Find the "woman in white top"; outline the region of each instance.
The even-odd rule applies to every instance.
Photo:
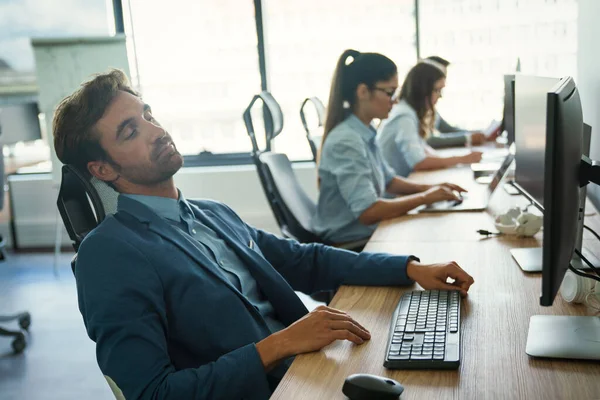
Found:
[[[387,119],[380,124],[377,142],[383,153],[384,158],[399,176],[408,176],[411,172],[416,171],[439,169],[461,164],[475,163],[481,160],[482,153],[475,151],[463,156],[444,157],[440,156],[427,144],[426,140],[433,132],[436,112],[435,105],[442,96],[442,92],[445,85],[445,74],[441,65],[436,65],[435,61],[425,60],[412,68],[407,75],[402,86],[398,103],[394,106]]]

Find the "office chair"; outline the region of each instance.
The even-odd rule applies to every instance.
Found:
[[[70,165],[62,165],[62,177],[57,202],[59,212],[76,252],[86,235],[90,232],[108,215],[116,213],[118,193],[105,183],[90,175],[87,171],[83,172]],[[125,398],[115,382],[110,377],[104,376],[107,382],[117,400],[124,400]],[[70,262],[73,273],[75,272],[77,253]]]
[[[321,100],[317,97],[309,97],[304,100],[301,106],[300,111],[300,117],[304,128],[306,132],[306,136],[310,146],[314,161],[316,162],[318,153],[319,145],[319,140],[312,135],[306,119],[305,111],[305,107],[310,103],[314,105],[316,111],[317,117],[318,127],[324,126],[325,120],[325,108]]]
[[[21,353],[26,347],[27,343],[24,333],[20,330],[14,330],[0,327],[0,336],[6,336],[14,338],[11,344],[15,354]],[[22,312],[12,315],[6,315],[0,316],[0,323],[5,323],[15,321],[17,321],[21,329],[27,331],[31,323],[31,315],[27,312]],[[4,159],[0,145],[0,210],[2,210],[4,205]],[[6,260],[6,255],[4,251],[6,240],[0,235],[0,261]]]
[[[311,219],[316,211],[316,203],[310,199],[299,183],[293,171],[291,163],[285,154],[276,153],[271,151],[271,142],[283,130],[283,116],[280,106],[269,92],[264,91],[254,96],[244,113],[243,118],[252,146],[252,155],[263,190],[277,222],[284,237],[294,239],[302,243],[322,243],[356,251],[362,250],[367,240],[341,244],[335,244],[322,239],[312,230]],[[258,145],[253,125],[251,111],[254,105],[258,100],[262,101],[264,108],[264,120],[266,139],[265,149],[261,150]]]

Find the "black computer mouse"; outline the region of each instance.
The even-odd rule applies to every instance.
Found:
[[[342,392],[351,400],[397,400],[404,389],[403,386],[398,382],[389,378],[379,376],[370,374],[354,374],[347,377],[342,388]]]

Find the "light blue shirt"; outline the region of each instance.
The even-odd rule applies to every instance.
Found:
[[[320,190],[317,211],[313,219],[313,228],[320,237],[335,243],[341,243],[370,237],[376,228],[376,224],[366,226],[358,221],[359,216],[379,199],[386,195],[386,188],[395,175],[393,171],[383,159],[380,151],[375,142],[376,130],[371,126],[367,126],[352,114],[330,131],[321,150],[321,156],[318,171],[320,182]]]
[[[378,135],[377,142],[382,151],[383,157],[393,169],[397,175],[406,177],[414,170],[414,166],[426,158],[426,150],[427,143],[419,134],[419,120],[415,111],[406,101],[402,100],[392,108],[388,118],[382,122],[378,130]]]
[[[266,300],[259,288],[256,281],[242,262],[235,253],[213,230],[196,220],[191,207],[179,190],[179,200],[162,197],[141,195],[121,194],[145,205],[151,209],[159,216],[194,239],[193,241],[204,255],[213,260],[219,265],[223,274],[257,309],[263,317],[271,332],[276,332],[286,327],[275,317],[273,305]]]

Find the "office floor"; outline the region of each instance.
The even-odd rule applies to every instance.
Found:
[[[78,308],[74,278],[69,265],[73,253],[63,253],[60,257],[59,278],[53,275],[53,253],[9,254],[7,260],[0,263],[0,316],[26,310],[32,314],[32,323],[28,340],[28,346],[23,354],[14,356],[11,351],[11,339],[0,336],[0,400],[17,399],[37,400],[82,399],[91,400],[110,399],[114,398],[96,363],[94,343],[87,336]],[[319,305],[308,297],[300,296],[310,310]],[[17,322],[1,325],[17,328]]]
[[[69,266],[72,254],[62,254],[60,258],[59,279],[53,275],[53,255],[49,253],[9,254],[7,260],[0,263],[0,314],[10,314],[24,310],[30,311],[32,317],[28,345],[23,354],[14,356],[11,352],[11,340],[0,336],[0,400],[17,399],[45,400],[80,399],[98,400],[114,398],[96,363],[94,343],[87,337],[77,305],[75,282]],[[3,326],[18,327],[16,323],[3,324]]]

